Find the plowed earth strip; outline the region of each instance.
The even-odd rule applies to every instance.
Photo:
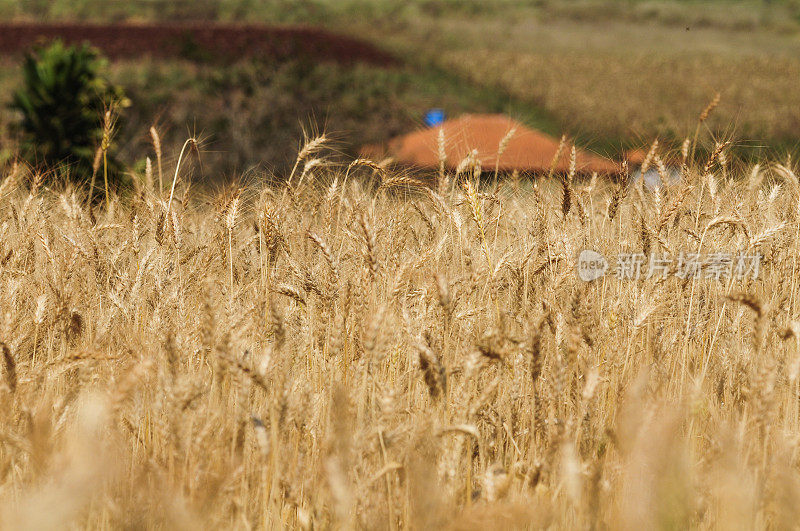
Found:
[[[255,57],[276,60],[295,58],[349,64],[358,62],[387,67],[399,64],[398,59],[366,42],[317,28],[303,27],[202,24],[72,24],[0,23],[0,54],[20,54],[38,44],[58,38],[69,44],[88,42],[99,49],[109,58],[136,58],[140,57],[175,58],[216,61]]]

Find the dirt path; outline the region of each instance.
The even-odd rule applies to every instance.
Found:
[[[90,42],[111,58],[133,58],[147,56],[162,58],[181,58],[212,61],[233,60],[242,57],[267,57],[273,59],[302,58],[343,63],[362,62],[382,66],[391,66],[398,63],[398,59],[364,41],[332,33],[319,28],[206,24],[108,24],[104,25],[15,23],[11,24],[0,24],[0,54],[20,54],[39,42],[59,38],[68,43]]]

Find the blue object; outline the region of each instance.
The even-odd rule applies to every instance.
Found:
[[[425,125],[429,127],[433,127],[439,125],[443,123],[445,119],[445,111],[439,108],[435,108],[427,111],[424,117],[424,121]]]

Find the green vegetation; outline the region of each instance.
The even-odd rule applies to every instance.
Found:
[[[597,21],[602,20],[656,21],[667,24],[689,24],[736,29],[767,27],[782,29],[798,29],[800,25],[800,1],[796,0],[491,0],[407,0],[403,2],[388,0],[144,0],[126,2],[115,0],[30,0],[24,3],[13,0],[0,0],[0,18],[47,20],[211,20],[280,23],[301,23],[322,25],[346,23],[351,24],[354,16],[369,22],[391,19],[399,23],[415,22],[418,18],[471,16],[490,17],[531,17]]]
[[[112,64],[108,75],[114,83],[124,86],[132,104],[126,111],[126,119],[118,134],[120,159],[127,161],[141,160],[152,151],[148,130],[155,122],[165,145],[180,145],[188,135],[197,134],[202,140],[202,178],[213,179],[252,169],[279,170],[293,162],[292,155],[304,129],[324,128],[333,134],[339,151],[352,157],[364,143],[381,142],[419,126],[424,112],[432,106],[442,105],[453,115],[471,111],[505,112],[554,134],[560,131],[556,122],[535,108],[505,96],[503,91],[463,82],[461,78],[433,66],[421,67],[412,65],[390,69],[366,65],[345,66],[331,63],[244,61],[226,67],[175,60],[171,61],[129,61]],[[2,86],[13,86],[20,81],[10,73],[18,71],[18,67],[10,65],[0,70]],[[98,112],[93,119],[93,127],[101,119]]]
[[[108,154],[117,110],[124,101],[124,96],[121,88],[108,82],[103,75],[106,65],[97,51],[87,46],[69,47],[57,41],[47,47],[38,49],[26,55],[22,68],[22,87],[14,93],[11,106],[21,117],[19,124],[22,156],[32,165],[50,168],[69,167],[68,173],[83,181],[91,170],[97,170],[96,157],[99,148],[104,158],[104,173],[107,181]],[[99,121],[105,115],[106,121]]]

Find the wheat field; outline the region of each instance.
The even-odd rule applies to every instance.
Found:
[[[799,519],[800,328],[797,274],[800,245],[800,181],[788,162],[736,169],[721,144],[704,163],[684,165],[680,181],[653,190],[624,178],[561,176],[493,180],[468,161],[457,175],[443,169],[432,187],[388,165],[362,160],[337,166],[322,137],[305,143],[292,174],[276,187],[254,182],[210,193],[193,186],[185,169],[190,152],[173,165],[160,159],[134,180],[136,190],[91,208],[81,190],[53,183],[19,165],[4,169],[0,189],[0,375],[0,526],[4,529],[248,529],[279,528],[323,529],[512,529],[791,528]],[[747,252],[762,256],[759,276],[715,278],[666,276],[581,281],[575,271],[577,254],[588,247],[610,258],[620,253]],[[655,145],[646,163],[665,170]]]

